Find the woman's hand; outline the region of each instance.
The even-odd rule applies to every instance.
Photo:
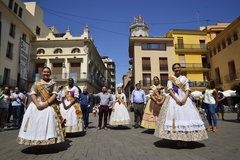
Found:
[[[38,110],[42,110],[48,107],[48,103],[44,103],[42,104],[37,104],[36,106]]]
[[[175,99],[176,103],[181,106],[183,105],[181,101],[179,99]]]
[[[181,101],[182,105],[184,105],[185,104],[187,99],[185,98]]]

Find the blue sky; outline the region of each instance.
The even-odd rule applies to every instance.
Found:
[[[64,33],[69,25],[71,29],[71,32],[75,35],[81,35],[83,31],[85,24],[88,24],[96,46],[101,56],[108,56],[116,62],[116,67],[117,83],[122,82],[122,76],[127,73],[129,65],[128,49],[129,37],[129,26],[133,21],[133,17],[141,15],[145,18],[145,22],[149,24],[150,32],[150,36],[164,36],[165,33],[172,29],[196,29],[200,26],[215,24],[218,22],[231,22],[239,16],[240,16],[240,0],[203,0],[199,1],[195,0],[36,0],[44,11],[44,23],[49,26],[55,26],[60,32]]]

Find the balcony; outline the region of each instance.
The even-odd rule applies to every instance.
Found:
[[[202,82],[196,81],[190,81],[189,84],[190,87],[207,87],[208,83],[207,81]]]
[[[176,52],[183,52],[181,51],[188,52],[201,52],[208,53],[207,46],[204,44],[175,44],[175,48]]]
[[[210,70],[210,64],[195,63],[180,63],[182,70],[208,70],[206,71]]]

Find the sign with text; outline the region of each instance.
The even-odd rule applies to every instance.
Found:
[[[20,39],[20,78],[24,80],[28,80],[28,58],[29,44],[22,39]]]

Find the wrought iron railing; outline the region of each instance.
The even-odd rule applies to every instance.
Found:
[[[180,63],[182,69],[183,68],[187,68],[198,69],[202,68],[209,69],[210,68],[210,64],[195,63]]]
[[[207,49],[206,44],[175,44],[175,49]]]

